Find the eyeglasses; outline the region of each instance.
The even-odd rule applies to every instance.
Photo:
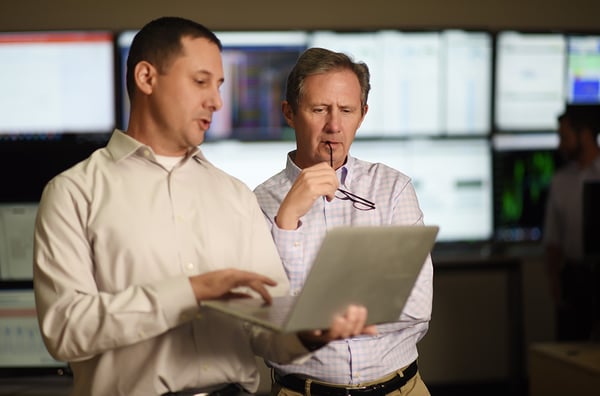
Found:
[[[355,208],[359,210],[366,211],[373,210],[376,208],[375,203],[342,189],[338,188],[335,197],[341,200],[350,200]],[[341,196],[337,193],[340,193],[344,196]]]
[[[353,207],[359,210],[366,211],[373,210],[376,208],[375,203],[359,196],[348,191],[338,188],[335,197],[341,200],[348,200],[352,202]],[[329,149],[330,153],[330,165],[333,169],[333,163],[332,148],[331,143],[328,142]]]

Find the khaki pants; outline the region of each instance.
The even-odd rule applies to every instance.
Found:
[[[403,387],[386,394],[389,396],[431,396],[426,386],[421,377],[418,371],[415,376],[408,381]],[[272,383],[271,396],[320,396],[318,395],[306,395],[283,387],[276,383]]]

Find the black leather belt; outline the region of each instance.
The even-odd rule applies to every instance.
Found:
[[[181,391],[169,392],[163,394],[160,396],[192,396],[196,395],[217,396],[232,396],[245,395],[247,394],[240,385],[236,384],[229,384],[223,388],[210,392],[204,392],[198,389],[186,389]]]
[[[384,395],[400,388],[406,384],[411,379],[415,376],[418,370],[417,362],[413,361],[403,372],[403,376],[398,375],[387,381],[372,385],[361,387],[343,387],[331,386],[316,382],[310,382],[310,394],[316,396],[352,396],[357,395],[361,396],[368,395]],[[292,374],[282,376],[274,372],[274,381],[283,387],[305,395],[306,387],[306,379],[296,375]]]

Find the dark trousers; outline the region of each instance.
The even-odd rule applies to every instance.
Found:
[[[590,263],[570,263],[565,266],[561,272],[561,285],[562,299],[557,311],[557,341],[586,341],[590,340],[592,329],[595,321],[599,319],[599,310],[598,297],[600,293],[598,289],[599,284],[598,279],[598,271],[594,270],[595,265],[587,265]]]

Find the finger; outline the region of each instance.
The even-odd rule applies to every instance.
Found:
[[[263,299],[268,306],[272,303],[272,298],[270,294],[264,285],[261,280],[257,280],[250,282],[247,286],[249,287],[258,293]]]
[[[357,335],[362,333],[366,323],[367,319],[367,309],[362,306],[352,306],[351,311],[350,324],[353,335]]]
[[[369,335],[377,335],[378,333],[377,326],[375,325],[368,325],[370,326],[365,326],[363,329],[362,334]]]
[[[223,295],[223,299],[235,299],[248,298],[252,298],[251,294],[239,292],[235,292],[229,291],[231,292],[228,292]]]
[[[341,338],[346,338],[362,334],[367,318],[367,309],[361,306],[351,305],[347,307],[347,308],[343,316],[339,316],[335,317],[332,326],[332,334]]]
[[[238,270],[239,274],[237,287],[238,286],[248,285],[252,282],[257,281],[263,284],[270,286],[276,286],[277,282],[271,278],[254,272]]]
[[[348,338],[350,335],[349,327],[347,318],[338,315],[333,318],[330,328],[326,333],[330,339],[341,339]]]

